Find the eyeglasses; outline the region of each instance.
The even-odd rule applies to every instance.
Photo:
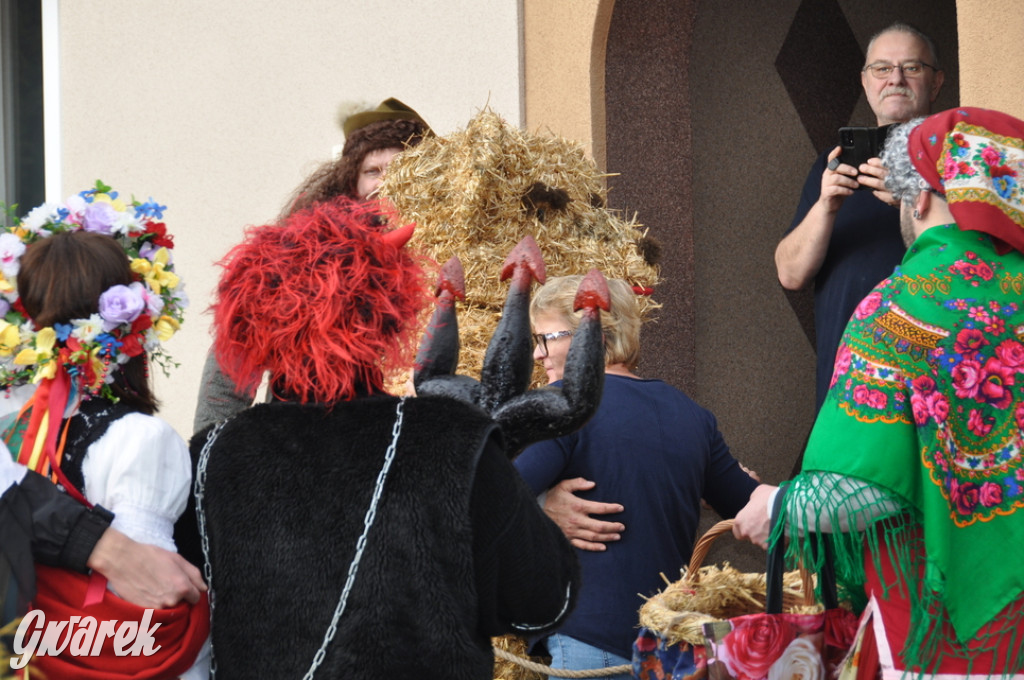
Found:
[[[556,332],[532,334],[535,348],[539,346],[542,348],[542,357],[548,357],[548,349],[547,342],[551,340],[556,340],[565,337],[569,337],[574,334],[574,330],[564,330]]]
[[[915,60],[896,65],[886,62],[878,62],[865,66],[862,71],[869,71],[876,79],[886,79],[892,74],[894,70],[899,69],[904,77],[909,78],[918,78],[923,75],[925,67],[937,70],[936,67],[921,61]]]

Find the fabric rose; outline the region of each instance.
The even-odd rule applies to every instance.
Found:
[[[837,648],[846,651],[852,646],[859,626],[859,618],[849,610],[841,608],[825,610],[825,646],[833,648]]]
[[[52,203],[44,203],[28,212],[22,220],[20,226],[33,233],[38,233],[42,227],[53,222],[56,218],[57,205]]]
[[[958,334],[955,343],[955,351],[967,357],[974,356],[983,346],[990,344],[982,332],[976,329],[963,329]]]
[[[933,392],[926,397],[926,402],[928,410],[928,414],[934,418],[938,424],[943,424],[947,419],[949,414],[950,408],[949,402],[947,398],[944,394],[937,392]]]
[[[855,403],[863,405],[868,403],[870,389],[865,385],[859,384],[854,388],[853,397]]]
[[[138,294],[144,302],[148,316],[158,318],[161,314],[164,307],[164,301],[162,297],[154,293],[146,286],[142,283],[137,281],[130,284],[129,288]]]
[[[825,671],[820,652],[809,638],[797,638],[790,643],[778,661],[772,665],[767,674],[768,680],[822,680]]]
[[[960,483],[955,479],[951,481],[950,498],[953,502],[958,512],[963,515],[969,515],[973,513],[978,503],[979,490],[977,485],[971,482]]]
[[[1013,402],[1013,395],[1010,389],[1015,384],[1015,371],[994,358],[989,358],[985,363],[982,381],[979,387],[979,397],[999,409],[1007,408]]]
[[[972,398],[977,398],[981,386],[980,384],[983,378],[981,366],[977,361],[970,359],[965,359],[954,367],[952,371],[953,382],[956,396],[961,399]]]
[[[103,321],[103,329],[108,332],[122,324],[131,324],[146,307],[146,303],[138,290],[126,285],[115,285],[108,289],[99,298],[99,313]]]
[[[859,319],[863,319],[874,313],[880,306],[882,299],[882,294],[877,291],[873,291],[861,301],[855,310],[854,315]]]
[[[995,354],[999,361],[1006,366],[1016,369],[1017,372],[1024,372],[1024,345],[1015,340],[1006,339],[995,348]]]
[[[766,677],[773,663],[777,661],[794,637],[792,627],[780,617],[766,614],[759,614],[739,618],[734,621],[735,627],[722,641],[718,649],[720,661],[724,662],[732,675],[739,680],[760,680]]]
[[[842,343],[837,352],[832,380],[831,379],[830,387],[835,385],[838,382],[839,376],[844,375],[849,369],[851,362],[851,351],[848,345]]]
[[[980,487],[979,500],[982,505],[986,507],[993,507],[1002,504],[1002,488],[999,484],[991,482],[986,482]]]
[[[0,270],[6,278],[12,281],[16,278],[20,268],[20,259],[26,250],[26,246],[19,237],[12,233],[8,232],[0,235]]]
[[[879,390],[869,390],[867,398],[867,405],[874,409],[881,410],[885,408],[888,402],[888,398],[886,394]]]
[[[82,224],[85,231],[95,232],[110,235],[114,226],[118,220],[118,212],[109,204],[105,202],[95,202],[88,205],[84,211]]]
[[[992,422],[994,419],[985,416],[982,411],[975,409],[971,409],[968,419],[968,428],[972,433],[978,437],[984,437],[988,435],[992,428]]]

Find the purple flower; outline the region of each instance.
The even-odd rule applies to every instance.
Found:
[[[84,230],[109,235],[118,218],[118,213],[110,204],[103,202],[95,202],[88,205],[84,212],[82,223]]]
[[[102,326],[105,331],[110,331],[122,324],[133,322],[146,307],[145,301],[138,291],[123,285],[114,285],[101,295],[99,301],[99,312],[103,321]]]

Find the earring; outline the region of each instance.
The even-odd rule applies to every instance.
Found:
[[[921,218],[921,214],[918,209],[915,208],[912,214],[914,219],[920,220]]]

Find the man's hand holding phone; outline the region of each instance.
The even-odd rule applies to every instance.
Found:
[[[841,162],[839,157],[842,151],[842,146],[836,146],[828,157],[828,163],[822,177],[820,196],[818,201],[827,212],[834,213],[838,211],[846,197],[851,196],[858,186],[857,178],[858,174],[858,168]]]

